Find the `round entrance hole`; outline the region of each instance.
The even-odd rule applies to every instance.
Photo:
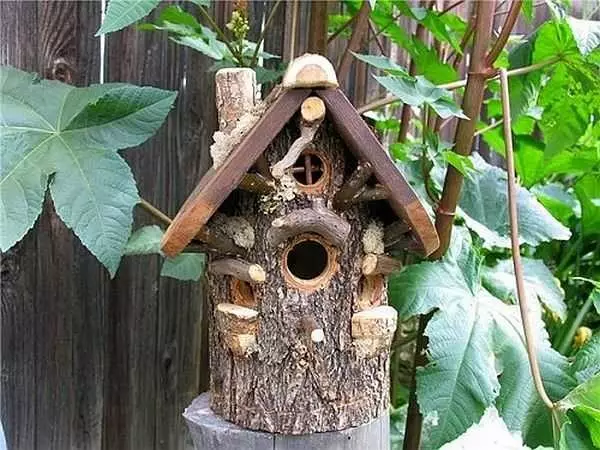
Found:
[[[299,289],[306,290],[313,290],[324,286],[334,273],[336,268],[336,253],[335,249],[322,240],[320,236],[310,235],[300,235],[288,247],[283,256],[283,261],[282,268],[285,279],[291,285]]]
[[[287,255],[286,261],[288,269],[292,275],[303,280],[311,280],[316,278],[324,272],[327,267],[329,257],[326,248],[318,242],[311,240],[306,240],[298,243],[290,249]]]

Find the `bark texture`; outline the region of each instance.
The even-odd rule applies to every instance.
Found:
[[[237,356],[232,353],[212,319],[210,332],[211,386],[211,407],[218,415],[245,428],[285,434],[301,434],[339,430],[364,424],[387,412],[389,401],[389,348],[383,348],[377,354],[366,357],[356,350],[351,333],[352,315],[359,310],[359,300],[363,284],[361,266],[364,256],[362,234],[374,218],[370,203],[353,204],[342,212],[333,208],[333,197],[356,165],[329,123],[325,121],[315,137],[314,147],[331,166],[330,177],[319,192],[303,193],[293,188],[277,186],[275,194],[263,196],[236,189],[219,210],[230,216],[243,216],[252,224],[257,239],[246,258],[266,270],[266,282],[251,285],[257,304],[258,318],[257,351],[249,356]],[[350,233],[341,248],[330,247],[335,269],[329,280],[325,280],[317,290],[299,289],[284,276],[284,255],[293,238],[274,246],[265,238],[274,220],[299,209],[312,208],[316,199],[350,224]],[[292,120],[265,152],[269,165],[273,165],[284,156],[299,133],[296,120]],[[208,272],[209,294],[213,316],[217,303],[235,303],[231,290],[231,277]],[[313,320],[324,333],[324,341],[314,343],[304,327],[307,319]],[[377,300],[380,305],[387,302],[385,288]]]

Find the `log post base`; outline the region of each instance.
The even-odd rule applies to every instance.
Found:
[[[204,393],[195,399],[183,414],[188,426],[194,445],[195,450],[367,450],[389,450],[389,416],[385,414],[364,425],[339,431],[298,435],[287,435],[259,432],[242,428],[219,417],[209,407],[210,394]]]

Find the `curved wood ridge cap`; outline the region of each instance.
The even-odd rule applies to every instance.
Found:
[[[439,247],[439,238],[432,222],[425,208],[410,185],[396,166],[369,127],[340,89],[322,89],[316,91],[317,95],[322,98],[337,130],[349,149],[359,161],[367,161],[372,165],[373,174],[389,193],[388,201],[394,212],[410,226],[418,245],[418,252],[427,257]]]
[[[293,60],[289,65],[283,78],[282,85],[285,89],[300,88],[336,88],[339,86],[334,68],[330,61],[323,56],[316,54],[311,54],[307,53]]]
[[[208,221],[227,197],[241,182],[247,172],[299,108],[311,91],[307,89],[295,89],[285,91],[278,96],[262,116],[244,136],[239,145],[232,151],[224,162],[216,168],[211,168],[203,178],[186,201],[165,233],[161,243],[161,249],[166,256],[173,257],[180,253]]]

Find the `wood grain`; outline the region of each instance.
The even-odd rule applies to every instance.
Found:
[[[364,160],[371,163],[375,175],[381,184],[389,190],[390,196],[388,200],[397,215],[405,220],[411,227],[420,245],[420,252],[425,256],[436,250],[439,245],[439,240],[434,227],[426,211],[415,193],[388,156],[375,136],[340,89],[327,89],[315,91],[324,100],[328,113],[334,121],[335,126],[351,152],[360,160]]]

